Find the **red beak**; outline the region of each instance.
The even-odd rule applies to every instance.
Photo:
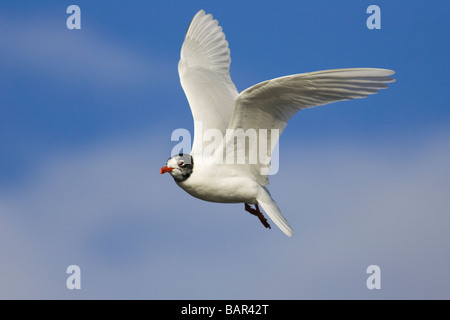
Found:
[[[164,168],[163,166],[160,170],[160,174],[163,174],[171,171],[175,168],[168,168],[166,165]]]

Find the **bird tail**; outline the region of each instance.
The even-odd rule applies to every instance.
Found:
[[[261,187],[259,191],[256,199],[258,203],[263,209],[274,223],[288,236],[290,237],[293,235],[293,231],[289,224],[282,214],[280,210],[275,202],[272,198],[269,192],[266,187]]]

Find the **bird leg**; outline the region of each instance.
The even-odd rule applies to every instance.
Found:
[[[250,213],[258,217],[262,224],[267,228],[271,229],[271,227],[267,220],[261,212],[259,208],[258,204],[255,204],[255,208],[257,209],[253,209],[249,204],[245,203],[245,210]]]

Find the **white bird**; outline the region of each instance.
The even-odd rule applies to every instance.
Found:
[[[194,17],[188,28],[182,48],[178,68],[181,84],[189,103],[194,120],[194,138],[191,154],[180,154],[170,158],[159,173],[169,172],[180,187],[193,196],[206,201],[225,203],[245,203],[245,210],[257,216],[266,228],[271,228],[259,207],[260,205],[273,222],[288,236],[293,236],[293,231],[267,189],[268,180],[267,173],[261,170],[267,167],[273,147],[270,134],[261,135],[259,129],[276,130],[281,134],[290,118],[300,110],[339,101],[366,97],[388,87],[386,83],[396,81],[390,77],[395,72],[387,69],[364,68],[338,69],[291,75],[262,82],[239,93],[231,80],[229,70],[231,59],[227,41],[221,28],[211,15],[201,10]],[[248,154],[258,153],[258,144],[245,143],[245,150],[240,150],[233,137],[226,134],[230,129],[255,130],[259,142],[267,142],[271,146],[267,159],[260,159],[255,163],[250,163]],[[230,143],[237,153],[245,151],[245,163],[241,164],[224,162],[224,151]],[[205,150],[211,147],[211,140],[205,139],[204,135],[209,129],[221,133],[224,138],[220,145],[206,157]]]

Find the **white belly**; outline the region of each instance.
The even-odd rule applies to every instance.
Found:
[[[191,195],[202,200],[213,202],[230,203],[241,203],[256,204],[256,197],[260,187],[258,183],[249,177],[243,176],[242,173],[237,171],[230,166],[224,165],[208,165],[202,164],[197,169],[194,165],[194,170],[190,177],[185,181],[177,184],[183,189]]]

